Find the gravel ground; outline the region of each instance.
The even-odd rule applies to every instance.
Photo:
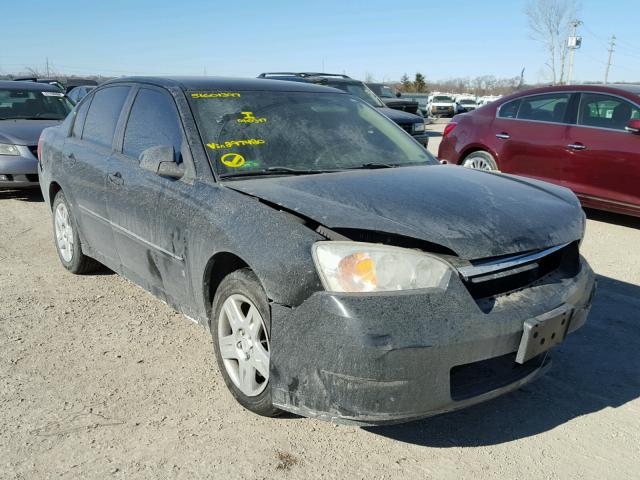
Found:
[[[291,416],[278,419],[260,418],[242,409],[228,393],[214,363],[210,334],[118,275],[105,271],[95,275],[75,276],[64,271],[54,251],[50,214],[38,193],[0,192],[0,457],[0,479],[83,478],[245,478],[451,478],[638,479],[640,459],[640,220],[591,212],[582,251],[599,275],[599,288],[588,324],[555,351],[552,371],[541,380],[514,393],[470,409],[404,425],[380,428],[347,427]]]

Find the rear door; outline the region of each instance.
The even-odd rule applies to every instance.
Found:
[[[489,140],[496,146],[498,165],[501,171],[531,177],[562,184],[564,175],[566,151],[565,140],[569,126],[567,122],[572,96],[571,92],[554,92],[524,97],[507,102],[500,107],[489,134],[497,138]]]
[[[151,86],[143,86],[136,91],[122,134],[120,143],[110,165],[109,175],[116,181],[108,181],[108,210],[116,246],[126,276],[176,307],[185,306],[191,293],[187,268],[187,247],[189,218],[192,213],[187,206],[193,186],[186,176],[179,180],[162,176],[139,167],[139,156],[149,147],[173,145],[176,163],[192,163],[176,104],[168,91]]]
[[[119,261],[107,212],[106,199],[106,183],[110,159],[113,153],[113,141],[122,108],[130,91],[130,86],[123,85],[104,88],[97,91],[80,106],[70,136],[66,139],[63,153],[64,177],[67,182],[70,195],[75,203],[75,214],[85,241],[84,248],[99,259],[116,269]]]
[[[597,201],[611,204],[612,207],[633,204],[640,212],[640,136],[626,131],[625,127],[630,120],[640,118],[640,107],[624,98],[607,94],[584,92],[580,97],[577,119],[577,124],[569,129],[567,147],[570,152],[570,182],[568,186],[583,198],[587,204]]]

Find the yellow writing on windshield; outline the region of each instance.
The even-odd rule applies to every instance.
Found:
[[[242,155],[235,153],[227,153],[222,156],[220,160],[223,164],[229,167],[234,168],[239,168],[245,164],[245,159]]]
[[[206,92],[202,93],[192,93],[191,96],[193,98],[218,98],[241,97],[240,93],[234,92]]]
[[[211,149],[222,149],[242,146],[255,145],[261,145],[267,143],[262,139],[244,139],[242,140],[231,140],[225,141],[221,143],[207,143],[207,147]]]
[[[254,112],[248,111],[242,111],[244,112],[239,112],[244,116],[241,118],[237,119],[238,124],[239,123],[266,123],[267,119],[264,117],[256,118],[253,113]]]

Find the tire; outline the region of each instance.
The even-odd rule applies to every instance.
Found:
[[[53,221],[54,243],[61,262],[65,269],[75,274],[82,274],[90,272],[100,268],[100,264],[96,260],[84,255],[78,232],[77,224],[73,216],[68,203],[62,191],[59,191],[55,196],[52,209],[53,213]]]
[[[269,380],[269,369],[270,349],[269,340],[271,328],[270,311],[266,295],[256,275],[250,269],[246,268],[231,273],[223,279],[217,290],[212,306],[212,315],[210,326],[218,367],[228,388],[237,401],[245,408],[259,415],[269,417],[278,416],[282,412],[273,406],[271,387]]]
[[[495,160],[492,155],[488,152],[479,150],[471,153],[466,156],[461,163],[461,165],[468,168],[472,168],[480,170],[491,171],[498,171],[499,169]]]

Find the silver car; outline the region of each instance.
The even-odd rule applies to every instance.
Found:
[[[7,189],[31,187],[38,187],[37,154],[37,148],[38,140],[43,129],[59,124],[72,109],[72,104],[58,88],[52,85],[34,82],[0,81],[0,189]]]

